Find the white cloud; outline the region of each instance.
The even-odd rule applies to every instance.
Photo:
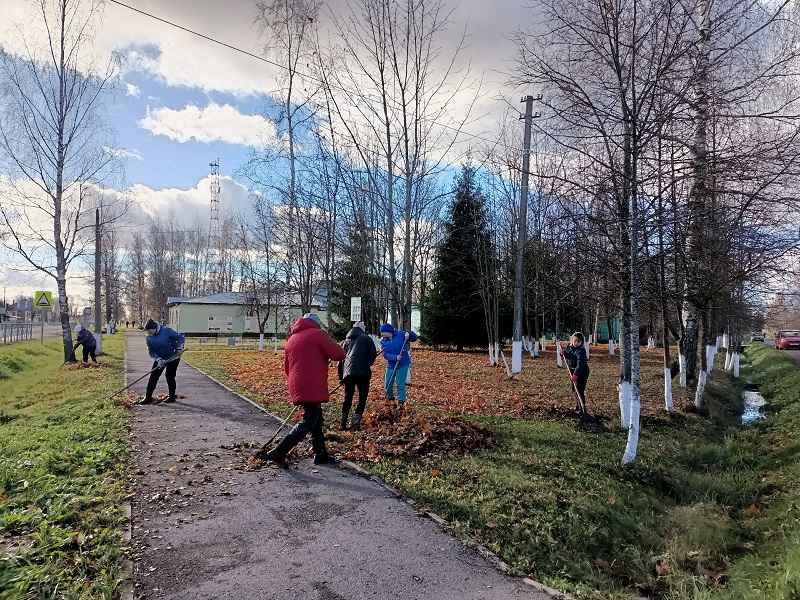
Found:
[[[188,228],[197,221],[207,229],[210,221],[210,175],[198,181],[196,186],[188,189],[172,188],[153,189],[145,185],[139,184],[133,185],[129,190],[129,195],[138,214],[130,214],[131,221],[144,226],[147,217],[159,217],[163,219],[173,217],[182,225]],[[220,218],[237,214],[248,214],[250,210],[250,198],[248,189],[228,176],[221,176],[219,200],[220,204]]]
[[[213,103],[203,108],[192,105],[188,105],[178,110],[163,107],[148,111],[146,116],[139,121],[139,126],[155,135],[163,136],[182,143],[193,140],[203,143],[210,143],[219,141],[250,146],[271,146],[278,143],[276,129],[272,122],[259,115],[244,115],[231,105],[221,105]]]
[[[140,93],[140,89],[135,85],[130,83],[125,83],[126,91],[127,96],[139,97]]]
[[[144,160],[140,152],[136,149],[112,148],[107,146],[103,146],[103,151],[107,154],[117,159],[123,159],[132,158],[140,161]]]

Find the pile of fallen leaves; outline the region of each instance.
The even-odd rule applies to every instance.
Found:
[[[340,454],[342,458],[378,462],[382,457],[393,456],[413,457],[454,452],[462,452],[491,445],[493,441],[488,429],[459,417],[438,415],[420,416],[412,409],[408,407],[401,411],[392,403],[381,403],[365,415],[361,431],[354,434],[331,435],[329,443],[329,452]]]
[[[99,362],[79,362],[81,361],[75,363],[68,366],[67,370],[89,369],[100,368],[104,367],[104,364]]]

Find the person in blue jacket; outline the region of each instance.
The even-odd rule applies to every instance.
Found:
[[[154,361],[148,382],[145,397],[139,404],[149,404],[153,402],[152,396],[162,372],[166,372],[166,378],[169,394],[164,403],[171,403],[176,401],[176,373],[185,342],[185,336],[150,319],[146,322],[145,327],[147,336],[146,341],[149,355]]]
[[[406,401],[406,381],[409,367],[411,363],[410,354],[405,344],[416,341],[418,337],[416,333],[411,331],[396,330],[390,323],[385,323],[380,328],[382,353],[387,362],[387,367],[385,377],[385,388],[389,401],[395,401],[395,384],[397,389],[396,397],[399,409],[403,408]]]
[[[83,362],[87,362],[90,355],[93,362],[97,363],[95,352],[96,354],[96,341],[93,335],[89,330],[79,325],[75,327],[74,331],[78,334],[76,342],[73,348],[73,354],[79,345],[81,345],[83,354]]]

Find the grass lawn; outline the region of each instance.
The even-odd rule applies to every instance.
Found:
[[[75,364],[60,368],[63,358],[60,338],[0,346],[0,599],[35,598],[114,598],[120,581],[124,549],[121,534],[126,521],[122,506],[126,493],[125,461],[127,456],[125,408],[105,399],[124,385],[124,335],[104,336],[99,368],[87,368]]]
[[[414,348],[409,407],[416,414],[455,414],[488,427],[496,442],[490,447],[459,453],[430,452],[413,458],[389,456],[361,465],[450,521],[454,535],[485,545],[498,554],[516,575],[526,575],[581,598],[626,598],[637,594],[666,599],[798,598],[800,554],[795,500],[800,479],[796,462],[800,385],[796,368],[777,352],[756,344],[753,348],[753,367],[743,369],[743,376],[765,381],[765,392],[772,397],[769,419],[748,428],[740,427],[741,386],[718,368],[724,357],[718,357],[707,388],[708,415],[690,413],[691,395],[675,386],[677,411],[669,416],[663,411],[661,355],[658,351],[643,352],[642,430],[636,467],[628,470],[619,466],[627,435],[619,426],[616,381],[619,360],[593,348],[587,397],[590,410],[604,417],[610,429],[602,434],[577,429],[566,374],[556,369],[552,345],[542,359],[525,361],[523,374],[510,382],[502,370],[489,367],[484,355],[443,353]],[[193,347],[186,359],[283,416],[287,398],[280,353],[224,348]],[[362,434],[341,433],[331,427],[332,446],[346,452],[348,444],[372,433],[369,408]],[[369,402],[374,405],[382,396],[382,363],[378,362]],[[333,402],[325,408],[328,425],[337,423],[339,407]]]

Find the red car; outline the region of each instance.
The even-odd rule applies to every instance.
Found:
[[[800,349],[800,331],[795,330],[778,331],[775,341],[775,347],[778,349]]]

